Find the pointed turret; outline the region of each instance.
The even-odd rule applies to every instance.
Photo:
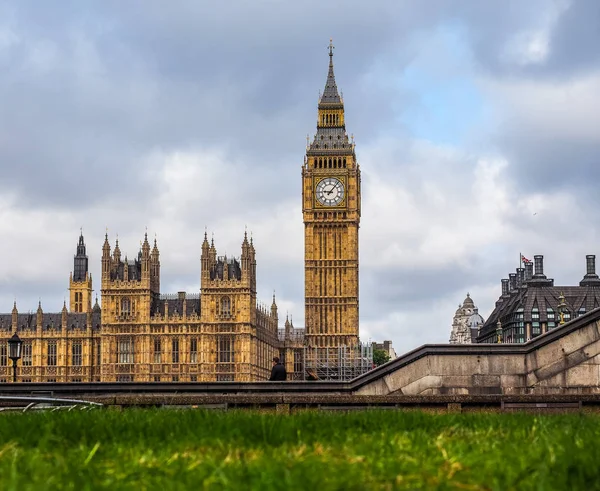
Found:
[[[154,244],[150,256],[150,282],[151,290],[156,294],[160,294],[160,269],[159,250],[157,246],[157,240],[155,235]]]
[[[329,51],[329,66],[327,78],[324,91],[320,99],[319,104],[342,104],[342,101],[338,91],[335,79],[334,71],[333,58],[333,50],[335,49],[332,42],[332,39],[330,39],[330,43],[328,47]]]
[[[210,278],[210,246],[208,241],[206,227],[205,229],[204,238],[201,249],[201,288]]]
[[[84,312],[91,308],[91,301],[92,281],[88,269],[88,257],[86,254],[86,247],[82,231],[80,228],[80,234],[74,259],[74,267],[69,279],[70,305],[71,312]],[[103,252],[103,272],[104,270],[104,250]]]
[[[43,311],[41,305],[41,298],[38,303],[38,306],[36,314],[36,326],[37,328],[41,328],[43,320]]]
[[[103,244],[103,257],[110,256],[110,252],[111,250],[110,245],[108,239],[108,235],[106,231],[105,236],[105,240]]]
[[[16,300],[14,300],[13,308],[11,313],[12,315],[12,324],[13,330],[16,330],[17,326],[18,318],[18,312],[16,304]]]
[[[115,248],[113,254],[113,258],[115,262],[115,263],[119,263],[121,259],[121,250],[120,252],[118,237],[117,238],[115,244]]]
[[[150,246],[148,241],[147,232],[146,232],[144,236],[144,240],[141,249],[142,253],[142,257],[149,257],[150,253]]]
[[[105,236],[105,240],[102,249],[102,273],[101,277],[103,281],[109,279],[110,275],[111,263],[111,248],[108,239],[108,235],[106,231]]]
[[[93,312],[97,313],[101,312],[101,308],[98,301],[98,296],[96,295],[95,303],[93,308]]]
[[[207,254],[210,248],[210,246],[207,237],[207,232],[205,228],[204,239],[202,245],[202,252],[203,256],[205,253]]]
[[[278,326],[278,308],[276,303],[275,290],[273,293],[273,298],[271,308],[271,317],[273,321],[275,328],[279,327]]]
[[[86,248],[83,235],[82,234],[82,229],[80,229],[80,234],[76,250],[76,254],[74,258],[73,281],[78,282],[85,281],[87,276],[88,270],[88,257],[86,254]]]
[[[141,263],[141,268],[142,280],[148,281],[150,278],[150,247],[147,236],[147,231],[144,236],[144,240],[141,246],[141,253],[139,259]]]
[[[66,304],[66,300],[65,298],[63,305],[63,307],[61,313],[61,322],[63,329],[67,329],[68,312]]]

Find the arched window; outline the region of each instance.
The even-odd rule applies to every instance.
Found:
[[[231,315],[231,302],[229,297],[223,297],[221,300],[221,314],[224,315]]]

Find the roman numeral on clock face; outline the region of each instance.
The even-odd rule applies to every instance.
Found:
[[[337,206],[344,198],[345,192],[343,183],[338,179],[334,177],[329,177],[321,180],[316,186],[315,194],[319,203],[325,206]]]

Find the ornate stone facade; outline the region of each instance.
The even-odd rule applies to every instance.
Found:
[[[22,359],[19,365],[18,380],[37,382],[130,381],[248,381],[263,380],[269,377],[272,357],[279,353],[278,314],[274,295],[270,309],[256,302],[256,262],[253,242],[244,236],[240,258],[218,257],[214,242],[209,245],[205,234],[201,258],[201,295],[181,292],[171,295],[160,295],[160,261],[156,239],[152,250],[146,235],[138,255],[134,260],[122,259],[117,239],[113,251],[106,236],[102,251],[101,309],[97,301],[93,309],[86,299],[92,288],[92,281],[87,270],[87,255],[84,270],[78,270],[77,265],[86,252],[82,235],[79,240],[74,272],[70,275],[71,299],[70,310],[65,304],[60,314],[44,314],[40,304],[36,315],[18,313],[15,303],[12,314],[0,315],[0,330],[6,338],[16,331],[24,342]],[[0,347],[0,380],[7,380],[9,371],[5,342]]]
[[[454,316],[452,324],[452,328],[449,342],[452,344],[470,344],[475,342],[479,329],[484,325],[484,319],[478,312],[478,310],[468,292],[462,305],[459,306]]]
[[[303,187],[303,215],[305,227],[305,311],[307,344],[320,347],[353,346],[358,345],[358,302],[359,284],[358,253],[358,234],[361,210],[360,169],[356,159],[354,142],[349,141],[345,126],[345,115],[343,101],[338,92],[333,71],[333,47],[330,43],[329,51],[330,61],[326,85],[318,105],[317,131],[313,140],[308,146],[302,171]]]

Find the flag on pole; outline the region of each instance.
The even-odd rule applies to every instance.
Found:
[[[520,253],[521,262],[524,264],[529,263],[533,262],[532,261],[521,254]]]

